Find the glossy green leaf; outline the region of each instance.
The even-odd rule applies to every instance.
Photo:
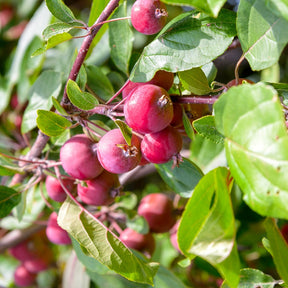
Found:
[[[273,88],[260,83],[253,85],[247,84],[232,88],[226,93],[221,96],[214,106],[216,127],[218,131],[226,137],[225,142],[226,156],[233,176],[240,187],[244,194],[244,201],[255,211],[261,215],[288,219],[288,208],[286,204],[288,200],[288,182],[286,181],[288,170],[288,136],[281,105],[276,92]]]
[[[183,157],[183,161],[179,163],[179,167],[173,167],[173,161],[170,161],[164,164],[155,165],[159,174],[169,187],[175,192],[182,196],[187,198],[191,196],[195,187],[203,175],[202,171],[195,164],[189,160]]]
[[[238,287],[239,288],[261,287],[262,288],[273,288],[277,285],[282,283],[283,282],[278,280],[272,279],[274,278],[269,275],[265,274],[261,271],[256,269],[245,268],[240,270],[240,281]],[[220,288],[230,288],[230,287],[225,280]]]
[[[14,207],[20,203],[21,199],[21,193],[18,192],[11,188],[4,186],[0,186],[0,219],[6,217],[11,211]]]
[[[220,143],[224,143],[224,136],[220,134],[217,130],[215,126],[215,121],[214,116],[208,115],[193,121],[193,126],[196,131],[202,136],[209,139],[215,143],[217,144]]]
[[[51,71],[44,71],[38,78],[32,86],[29,94],[31,95],[30,97],[29,103],[24,113],[23,118],[21,129],[21,133],[26,133],[36,127],[37,110],[40,109],[48,110],[52,108],[52,103],[51,96],[57,97],[61,91],[62,84],[61,81],[61,74],[57,72]]]
[[[67,85],[66,89],[68,97],[72,104],[82,110],[90,110],[96,107],[99,103],[95,96],[87,92],[82,92],[76,82],[70,79],[69,79],[67,83]]]
[[[288,22],[282,18],[279,18],[268,9],[263,0],[245,0],[241,1],[238,9],[237,26],[238,35],[244,55],[253,70],[261,70],[270,66],[277,62],[282,51],[288,41],[288,32],[287,28]]]
[[[115,122],[115,123],[119,128],[120,129],[123,136],[126,142],[129,146],[131,145],[132,133],[132,129],[123,121],[118,119],[118,120],[113,121]]]
[[[61,0],[45,0],[48,8],[52,14],[53,15],[58,19],[64,22],[71,22],[76,20],[76,19],[73,13],[67,5]]]
[[[280,17],[282,17],[288,21],[288,4],[287,0],[265,0],[265,3],[270,10],[275,14]]]
[[[223,0],[212,0],[214,1],[208,0],[163,0],[163,2],[169,4],[174,5],[178,5],[191,6],[200,10],[216,18],[220,10],[225,3],[227,1]]]
[[[38,128],[45,134],[49,136],[57,136],[61,135],[64,131],[72,125],[70,121],[63,117],[51,111],[42,110],[38,110],[37,112],[38,116],[36,120]]]
[[[236,231],[232,205],[230,198],[230,190],[231,188],[229,172],[226,168],[221,167],[211,171],[200,180],[186,206],[181,219],[178,231],[179,246],[184,255],[192,259],[196,256],[199,256],[215,266],[222,275],[233,287],[237,287],[239,270],[240,265],[237,252],[234,241]]]
[[[203,95],[207,94],[212,91],[211,90],[207,79],[205,74],[204,73],[201,68],[197,67],[199,68],[195,68],[185,71],[179,72],[178,74],[181,82],[184,88],[185,89],[197,95]]]
[[[155,40],[145,47],[139,59],[132,70],[130,79],[134,82],[145,82],[151,79],[157,70],[162,69],[173,72],[184,71],[210,63],[214,59],[221,55],[231,43],[236,34],[235,21],[235,13],[227,10],[222,10],[216,19],[206,16],[195,18],[195,12],[183,13],[169,22]]]
[[[111,58],[114,63],[118,69],[127,75],[129,74],[129,63],[132,52],[133,44],[133,33],[129,24],[128,20],[124,20],[120,21],[116,21],[109,24],[109,40],[111,51]],[[127,13],[126,2],[124,2],[114,13],[112,19],[126,17]]]
[[[152,284],[153,280],[158,268],[158,263],[149,263],[138,258],[112,233],[99,221],[83,210],[71,200],[67,199],[63,204],[60,209],[58,217],[58,222],[61,227],[69,232],[77,241],[81,246],[85,247],[88,253],[98,261],[117,273],[130,280],[141,283]]]
[[[86,67],[87,75],[87,82],[89,87],[95,94],[101,98],[106,101],[110,99],[114,94],[114,90],[112,85],[108,78],[99,67],[95,66],[88,66]]]
[[[277,271],[281,278],[285,283],[288,283],[287,256],[288,258],[288,247],[287,243],[278,228],[276,224],[275,219],[267,218],[265,222],[265,226],[267,233],[267,237],[269,241],[273,259],[277,269]]]

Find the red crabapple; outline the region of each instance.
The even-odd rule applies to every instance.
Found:
[[[35,282],[37,274],[29,272],[22,264],[21,265],[17,267],[14,273],[14,280],[16,285],[20,287],[24,287],[32,285]]]
[[[52,251],[48,250],[47,250],[45,254],[38,258],[28,260],[23,262],[23,264],[28,271],[32,273],[39,273],[39,272],[47,270],[49,268],[52,261],[51,255]]]
[[[58,179],[52,176],[49,175],[46,177],[45,184],[48,196],[55,201],[60,202],[64,202],[67,196]],[[68,191],[72,191],[75,185],[74,184],[74,180],[70,179],[66,178],[68,179],[61,179],[61,180]]]
[[[98,176],[103,170],[103,168],[99,162],[97,157],[96,146],[94,142],[84,134],[76,135],[72,137],[61,147],[60,152],[60,159],[65,172],[74,178],[81,180],[86,180],[94,178]]]
[[[173,202],[167,195],[160,193],[152,193],[154,194],[149,194],[143,197],[141,200],[137,210],[139,215],[144,217],[148,223],[151,232],[160,233],[168,232],[172,228],[176,221],[176,218],[174,214]]]
[[[128,83],[125,87],[122,92],[122,97],[125,98],[136,88],[142,85],[149,84],[151,84],[159,86],[163,88],[167,91],[172,87],[174,80],[174,74],[171,72],[170,72],[163,70],[158,70],[150,81],[146,82],[136,82],[128,81]]]
[[[50,242],[51,242],[58,245],[67,245],[71,244],[71,240],[67,231],[63,229],[58,225],[57,220],[57,214],[56,212],[52,212],[49,217],[48,222],[46,229],[46,234]]]
[[[178,158],[180,151],[182,147],[182,138],[179,132],[174,128],[169,126],[164,129],[158,132],[146,134],[145,135],[141,143],[141,148],[142,154],[148,161],[152,163],[157,164],[165,163],[171,160],[175,156]]]
[[[155,249],[155,240],[152,234],[150,233],[145,234],[141,234],[129,228],[124,229],[118,238],[129,248],[134,249],[141,252],[150,254],[149,255],[151,257]]]
[[[83,202],[89,205],[93,205],[98,206],[107,205],[111,204],[114,200],[113,190],[117,193],[117,189],[120,185],[117,173],[116,175],[104,170],[99,176],[93,179],[86,181],[86,185],[82,186],[80,182],[77,187],[78,195]]]
[[[146,133],[157,132],[163,129],[169,125],[173,118],[173,105],[168,92],[164,89],[158,86],[151,84],[146,84],[136,88],[129,96],[126,100],[124,106],[124,111],[125,119],[128,125],[135,131],[141,133]]]
[[[97,150],[98,158],[100,162],[104,169],[110,172],[115,174],[119,174],[127,172],[135,168],[139,163],[141,159],[141,151],[140,147],[141,139],[133,133],[130,146],[127,144],[122,134],[120,129],[114,129],[107,132],[100,140],[98,144]]]
[[[137,0],[133,5],[131,11],[131,22],[133,27],[138,31],[143,34],[150,35],[158,33],[165,25],[168,14],[166,10],[166,6],[162,2],[158,0]]]

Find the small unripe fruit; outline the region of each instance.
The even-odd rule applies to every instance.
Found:
[[[173,202],[167,195],[160,193],[152,193],[154,194],[149,194],[142,198],[139,205],[138,210],[138,214],[144,217],[148,223],[151,232],[160,233],[168,232],[172,228],[176,221],[176,218],[174,214]]]
[[[72,137],[61,147],[60,152],[60,159],[65,172],[74,178],[81,180],[86,180],[94,178],[98,176],[103,170],[103,168],[99,162],[97,156],[96,147],[95,143],[84,134],[80,135],[76,135]]]
[[[165,25],[168,14],[166,10],[166,6],[158,0],[137,0],[133,5],[131,11],[131,22],[133,27],[138,31],[143,34],[150,35],[158,33]]]
[[[67,196],[58,179],[52,176],[49,175],[46,177],[45,184],[48,196],[55,201],[60,202],[64,202]],[[75,185],[74,184],[74,180],[70,179],[61,179],[61,180],[68,191],[72,191]]]
[[[87,185],[83,186],[79,183],[77,187],[78,195],[83,202],[89,205],[101,206],[104,205],[110,205],[114,200],[113,194],[118,194],[117,193],[117,189],[120,185],[117,173],[116,175],[109,172],[104,170],[99,176],[93,179],[85,181]],[[114,193],[113,192],[114,189]]]
[[[135,168],[139,163],[141,159],[141,152],[140,145],[141,141],[139,137],[133,134],[132,137],[130,146],[127,144],[122,134],[120,129],[114,129],[107,132],[100,140],[98,144],[97,150],[98,158],[100,162],[104,169],[112,173],[117,174],[121,174],[129,171]]]
[[[173,118],[173,105],[168,92],[164,89],[158,86],[151,84],[147,84],[139,87],[134,90],[133,91],[126,100],[124,106],[124,111],[125,119],[128,125],[135,131],[141,133],[150,133],[159,131],[163,129],[169,125]]]
[[[57,213],[53,211],[49,217],[48,222],[46,229],[46,234],[50,242],[51,242],[58,245],[67,245],[71,244],[71,240],[66,230],[63,229],[58,225],[57,220]]]
[[[25,287],[34,284],[37,274],[32,273],[27,270],[23,265],[21,265],[17,267],[14,273],[14,280],[16,285],[20,287]]]
[[[155,249],[155,240],[152,234],[150,233],[145,234],[141,234],[129,228],[125,228],[127,229],[123,230],[119,237],[119,238],[127,247],[144,253],[148,253],[151,257]]]
[[[171,160],[175,156],[179,156],[179,153],[182,147],[182,138],[179,132],[174,128],[169,126],[164,129],[158,132],[146,134],[143,139],[141,143],[141,147],[142,155],[150,162],[156,164],[160,164],[165,163]]]

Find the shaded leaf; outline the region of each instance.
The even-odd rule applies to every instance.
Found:
[[[287,243],[278,228],[276,224],[275,219],[267,218],[265,222],[265,226],[267,233],[267,237],[269,241],[270,245],[270,251],[268,252],[272,252],[272,256],[278,273],[282,279],[285,283],[288,283],[288,279],[287,262],[286,262],[288,255],[288,247]]]
[[[193,127],[191,122],[189,118],[185,112],[186,111],[183,111],[183,115],[182,119],[185,131],[188,137],[192,140],[194,140],[195,136]],[[183,107],[182,109],[184,110]]]
[[[36,122],[37,114],[37,110],[40,109],[50,110],[52,106],[51,96],[57,97],[60,93],[62,84],[61,81],[61,74],[57,72],[51,71],[44,71],[38,78],[35,82],[31,88],[30,93],[31,97],[28,105],[24,113],[23,118],[21,129],[22,134],[28,132],[37,126]]]
[[[230,88],[227,93],[223,94],[214,105],[216,129],[225,136],[225,147],[227,160],[233,176],[243,192],[245,202],[255,211],[261,215],[266,216],[288,219],[288,208],[286,204],[288,200],[288,184],[286,180],[288,171],[288,136],[280,102],[274,89],[259,83],[254,85],[247,84]]]
[[[73,13],[67,5],[61,0],[45,0],[47,6],[51,13],[58,19],[64,22],[70,22],[76,20],[76,19]]]
[[[113,234],[99,221],[82,209],[69,199],[66,199],[60,209],[58,217],[58,222],[61,227],[67,231],[78,241],[81,246],[85,247],[88,253],[98,261],[117,273],[130,280],[135,282],[151,284],[153,283],[153,278],[158,268],[158,263],[148,263],[138,258]]]
[[[239,281],[238,277],[240,266],[237,251],[234,244],[235,234],[235,223],[232,206],[229,194],[232,186],[230,182],[229,170],[221,167],[211,171],[200,180],[186,206],[181,219],[178,231],[178,238],[179,246],[184,255],[192,259],[197,255],[216,267],[223,277],[227,279],[228,283],[232,283],[234,288]],[[230,267],[233,262],[233,269]]]
[[[282,17],[288,21],[288,4],[286,0],[265,0],[265,3],[270,10],[275,14],[280,17]]]
[[[21,193],[20,193],[13,189],[5,186],[0,186],[0,219],[6,217],[11,211],[14,207],[20,203],[21,199]]]
[[[271,10],[264,5],[263,0],[245,0],[240,2],[237,15],[237,25],[238,35],[244,55],[253,70],[261,70],[270,66],[277,62],[282,51],[288,41],[288,32],[287,28],[288,22],[282,18],[277,17],[275,14],[271,13]],[[253,18],[253,21],[249,20]]]
[[[67,85],[66,89],[68,97],[72,104],[82,110],[90,110],[96,107],[99,103],[97,99],[91,94],[87,92],[82,92],[76,82],[70,79],[69,79],[67,83]]]
[[[203,175],[202,171],[195,164],[189,160],[183,157],[183,161],[179,165],[179,167],[172,168],[173,166],[173,161],[170,161],[164,164],[159,164],[155,165],[159,174],[168,186],[175,192],[182,196],[187,198],[191,196],[195,187]]]
[[[210,63],[214,59],[223,53],[231,43],[236,34],[235,23],[235,13],[227,10],[222,10],[216,19],[206,16],[195,18],[195,12],[184,13],[175,18],[166,25],[157,38],[144,48],[143,52],[132,70],[130,79],[134,82],[145,82],[151,79],[157,70],[161,69],[172,72],[184,71]]]
[[[209,139],[210,140],[217,144],[220,143],[224,143],[224,136],[220,134],[217,130],[215,125],[215,121],[214,116],[208,115],[193,121],[193,126],[196,131],[202,136]]]
[[[37,123],[38,128],[45,134],[49,136],[57,136],[61,134],[68,128],[73,124],[70,121],[63,117],[51,111],[42,110],[38,110],[37,112],[38,116],[36,121]]]

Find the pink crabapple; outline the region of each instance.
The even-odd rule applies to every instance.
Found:
[[[34,284],[37,276],[37,274],[29,272],[22,263],[20,266],[18,266],[14,272],[14,280],[16,285],[20,287],[25,287]]]
[[[133,27],[139,32],[143,34],[150,35],[158,33],[164,26],[166,22],[166,19],[168,15],[165,4],[158,0],[136,0],[132,6],[131,13],[131,22]]]
[[[173,227],[176,222],[176,217],[174,213],[174,209],[172,200],[166,195],[162,193],[153,193],[147,195],[142,198],[140,202],[137,210],[139,215],[144,217],[148,223],[151,232],[158,233],[162,233],[167,232]]]
[[[94,142],[90,138],[84,134],[79,134],[72,137],[64,143],[60,150],[60,160],[65,171],[68,174],[72,177],[81,180],[88,180],[96,177],[102,173],[103,169],[97,157],[96,146]]]
[[[135,131],[141,133],[146,133],[157,132],[163,129],[169,125],[173,118],[173,105],[168,92],[164,89],[158,86],[151,84],[146,84],[136,88],[129,96],[126,100],[124,106],[124,111],[125,119],[128,125]]]
[[[101,206],[104,205],[110,205],[114,200],[113,192],[115,192],[114,194],[117,194],[117,189],[120,185],[119,180],[117,174],[113,174],[105,170],[99,175],[99,176],[93,179],[86,181],[86,185],[82,186],[80,182],[77,186],[78,195],[83,202],[89,205]]]
[[[134,134],[132,135],[131,144],[130,146],[127,144],[122,134],[121,130],[116,128],[107,132],[100,140],[98,144],[97,150],[98,158],[103,168],[111,173],[118,174],[127,172],[135,168],[139,163],[141,159],[141,151],[140,147],[141,139]]]

